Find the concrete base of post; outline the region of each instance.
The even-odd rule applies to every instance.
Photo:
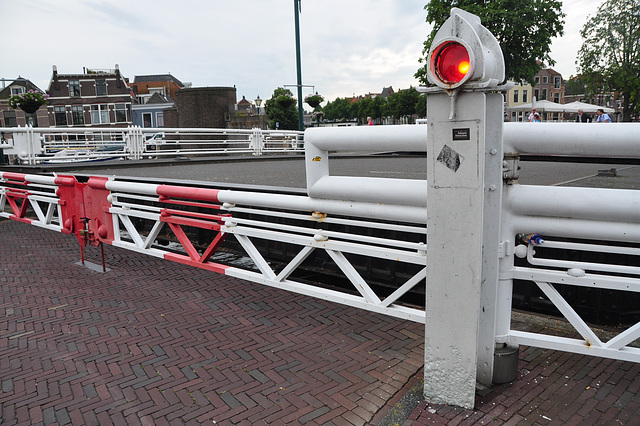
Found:
[[[509,346],[504,344],[495,347],[494,358],[494,365],[493,378],[492,382],[495,384],[501,384],[511,382],[516,379],[518,369],[519,351],[519,346]]]

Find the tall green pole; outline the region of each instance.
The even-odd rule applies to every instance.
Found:
[[[294,0],[295,29],[296,41],[296,52],[297,74],[297,82],[298,104],[298,114],[299,130],[302,131],[304,130],[303,114],[302,83],[301,67],[300,44],[299,17],[299,2],[302,0]]]

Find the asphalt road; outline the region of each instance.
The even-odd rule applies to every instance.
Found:
[[[135,163],[123,161],[111,164],[84,166],[57,172],[83,174],[157,178],[171,180],[187,180],[297,188],[306,188],[304,157],[298,156],[271,160],[262,158],[249,158],[243,161],[231,161],[221,158],[206,162],[187,160],[179,162],[160,162],[156,160],[149,160]],[[591,163],[569,163],[534,161],[521,161],[520,183],[530,185],[548,185],[605,187],[625,189],[640,189],[640,165],[601,164]],[[341,176],[359,176],[410,179],[426,179],[426,157],[390,156],[367,156],[365,157],[330,157],[330,174]],[[615,167],[617,176],[597,176],[600,170],[608,170]]]

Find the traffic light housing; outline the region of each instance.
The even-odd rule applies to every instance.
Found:
[[[497,87],[505,78],[504,60],[502,51],[496,39],[481,23],[480,19],[476,16],[458,8],[453,8],[449,19],[445,22],[437,33],[432,44],[428,55],[429,65],[427,75],[428,81],[445,90],[452,90],[460,88],[479,89]]]

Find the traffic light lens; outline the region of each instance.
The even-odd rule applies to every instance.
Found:
[[[467,50],[462,44],[455,42],[446,42],[438,48],[433,51],[431,64],[435,75],[445,84],[452,85],[459,83],[468,74],[470,67],[470,58]]]

